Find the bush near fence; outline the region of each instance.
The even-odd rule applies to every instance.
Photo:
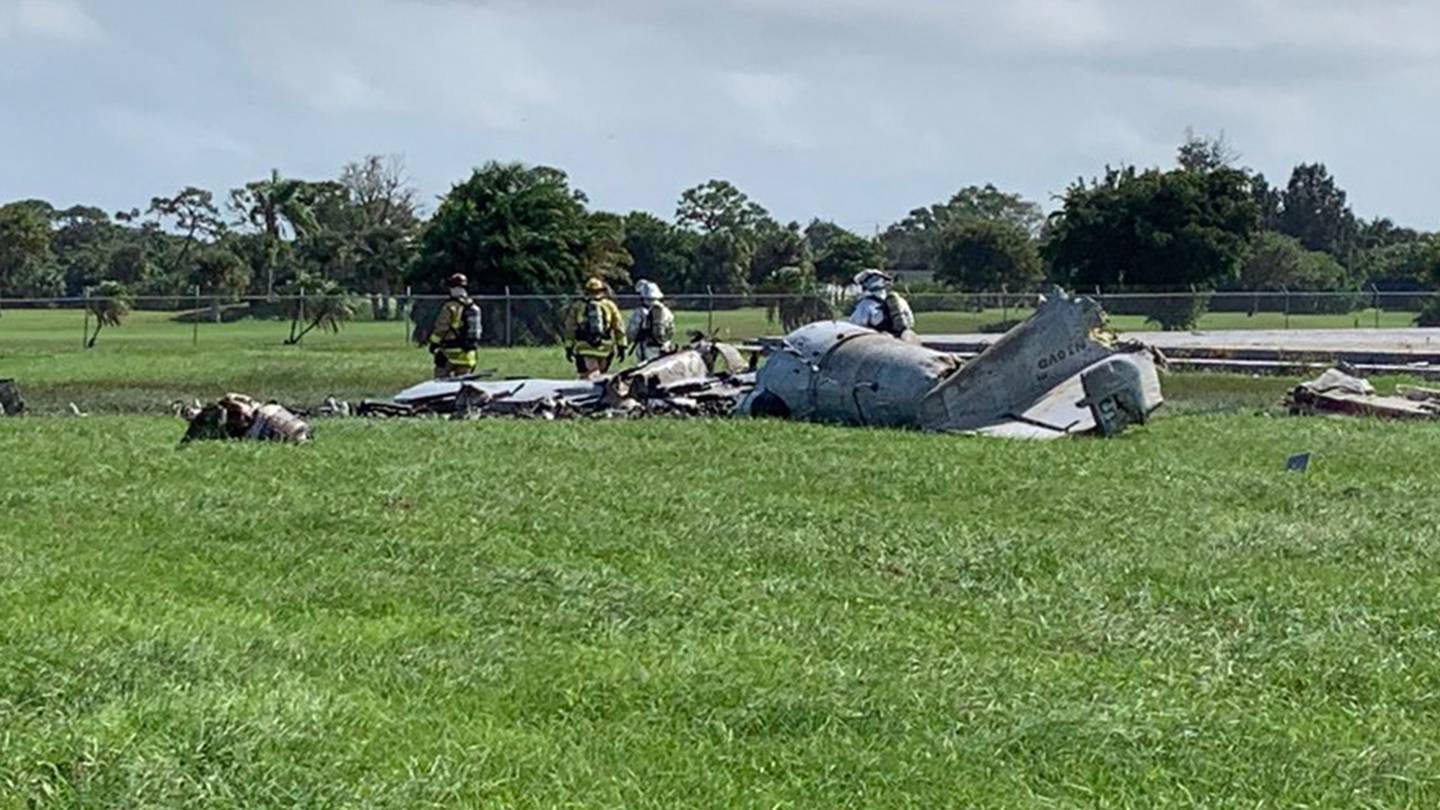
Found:
[[[1096,298],[1109,315],[1139,315],[1167,330],[1173,330],[1189,328],[1194,325],[1207,309],[1211,294],[1202,292],[1158,294],[1101,294]]]

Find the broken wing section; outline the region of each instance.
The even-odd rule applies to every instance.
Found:
[[[1117,347],[1112,336],[1103,329],[1104,313],[1094,300],[1057,291],[1041,303],[1030,317],[1007,334],[925,395],[920,407],[920,427],[925,430],[1032,438],[1048,438],[1096,431],[1112,436],[1131,423],[1143,422],[1163,402],[1154,353],[1140,344]]]
[[[1114,355],[1063,381],[1030,406],[984,425],[966,430],[975,434],[1010,438],[1047,439],[1092,432],[1107,436],[1116,435],[1131,424],[1143,424],[1163,401],[1154,357],[1147,349]],[[935,430],[947,430],[943,427],[929,427]]]

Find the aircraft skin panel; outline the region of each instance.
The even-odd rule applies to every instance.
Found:
[[[969,431],[1008,417],[1017,407],[1040,401],[1056,386],[1116,352],[1102,339],[1103,311],[1089,298],[1055,294],[1040,304],[1032,315],[930,392],[921,406],[921,427],[928,430]]]

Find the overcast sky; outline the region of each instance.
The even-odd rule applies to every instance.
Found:
[[[1248,164],[1282,184],[1294,162],[1323,160],[1347,190],[1357,213],[1433,230],[1440,224],[1440,3],[1399,0],[887,0],[0,0],[0,201],[29,196],[127,209],[191,183],[220,192],[278,168],[287,175],[322,179],[364,153],[402,153],[422,191],[432,199],[487,159],[519,160],[564,168],[600,209],[648,209],[669,217],[681,189],[712,177],[729,178],[781,219],[831,218],[867,233],[965,185],[991,182],[1046,203],[1077,176],[1094,176],[1108,163],[1168,164],[1186,127],[1227,136]]]

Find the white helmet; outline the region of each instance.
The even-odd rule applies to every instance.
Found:
[[[663,293],[660,287],[656,283],[646,280],[639,280],[634,288],[637,293],[645,303],[650,304],[657,302],[663,299]]]
[[[854,283],[867,291],[874,291],[887,288],[893,281],[893,276],[878,269],[866,269],[854,276]]]

